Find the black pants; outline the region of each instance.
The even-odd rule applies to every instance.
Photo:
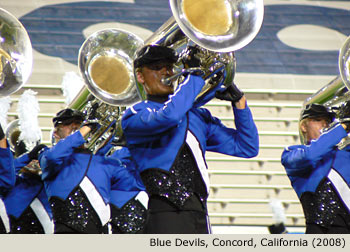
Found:
[[[63,224],[59,223],[55,223],[55,227],[54,234],[79,234],[79,232]]]
[[[145,230],[145,233],[150,234],[206,234],[210,233],[208,220],[206,210],[204,210],[202,204],[195,195],[189,200],[188,205],[186,202],[184,209],[180,210],[174,206],[164,198],[157,198],[151,197],[149,201],[149,213],[147,222]]]
[[[7,233],[6,230],[5,225],[4,225],[2,220],[0,217],[0,234],[6,234]]]
[[[324,227],[316,224],[307,224],[306,229],[306,234],[350,234],[350,227],[348,224],[341,216],[337,215],[335,220],[333,224],[328,227]]]
[[[311,225],[307,225],[305,234],[350,234],[350,230],[348,228],[340,226],[331,226],[327,228],[314,224],[309,224]]]
[[[83,234],[83,233],[76,230],[64,224],[55,222],[55,225],[54,234]],[[108,234],[108,228],[106,224],[102,229],[102,234]],[[97,234],[101,232],[92,231],[91,229],[91,232],[86,232],[92,234]]]

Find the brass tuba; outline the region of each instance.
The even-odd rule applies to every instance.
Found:
[[[37,142],[27,142],[20,140],[21,131],[20,128],[20,121],[21,120],[17,119],[9,123],[6,128],[5,132],[6,138],[9,144],[10,150],[15,153],[17,157],[17,153],[16,148],[20,147],[24,149],[21,151],[27,152],[31,150],[38,144],[40,144],[42,137],[41,135],[40,138]]]
[[[175,75],[167,79],[163,80],[163,83],[176,86],[181,80],[181,76],[185,72],[197,71],[199,69],[186,69],[183,63],[186,58],[191,52],[192,48],[196,48],[199,52],[194,55],[200,60],[200,68],[204,73],[204,77],[206,84],[197,98],[205,96],[210,90],[214,88],[220,83],[228,84],[232,83],[235,73],[236,63],[234,52],[242,48],[251,42],[259,32],[263,21],[264,9],[263,0],[203,0],[199,1],[195,0],[170,0],[170,5],[173,16],[167,21],[149,38],[145,42],[145,44],[156,44],[170,47],[177,51],[179,55],[179,60],[174,67],[178,69]],[[142,97],[146,96],[143,89],[138,85]],[[218,79],[218,75],[223,77]]]
[[[323,104],[328,107],[335,106],[339,105],[342,102],[348,100],[350,87],[350,36],[349,36],[343,44],[339,51],[338,62],[339,71],[339,75],[334,79],[330,82],[324,86],[314,94],[305,100],[304,107],[308,104],[315,103]]]
[[[40,144],[42,137],[36,142],[34,143],[25,143],[24,141],[20,140],[20,133],[21,135],[19,119],[16,119],[9,123],[5,131],[6,138],[9,144],[10,149],[14,154],[15,158],[17,158],[21,155],[31,150],[38,144]],[[28,172],[36,174],[41,174],[41,169],[38,161],[36,160],[32,160],[32,161],[23,167],[22,167],[20,171],[23,172]]]
[[[233,51],[243,47],[253,40],[262,25],[264,8],[262,0],[246,0],[242,1],[228,0],[169,0],[173,16],[165,23],[149,38],[144,42],[133,34],[117,29],[109,29],[96,32],[87,39],[80,48],[78,62],[79,69],[86,85],[68,107],[80,110],[100,123],[102,127],[96,132],[89,135],[87,147],[96,152],[112,136],[122,137],[122,131],[120,125],[121,114],[127,106],[135,103],[140,99],[145,99],[145,93],[141,84],[137,83],[133,66],[133,61],[137,51],[145,44],[155,44],[168,46],[178,51],[182,58],[187,56],[191,46],[199,49],[198,57],[201,63],[201,70],[205,72],[206,84],[199,97],[205,96],[209,91],[220,83],[230,84],[234,78],[235,68],[235,59]],[[173,84],[180,81],[183,72],[179,70],[179,73],[164,82]],[[175,64],[178,69],[184,69],[181,61]],[[220,80],[217,77],[219,70],[223,73]],[[193,69],[186,69],[187,72]]]
[[[30,76],[32,68],[33,57],[32,54],[32,48],[30,39],[25,29],[18,19],[5,10],[0,8],[0,96],[8,96],[20,89]]]
[[[87,117],[98,122],[102,126],[96,131],[88,135],[86,147],[95,152],[109,140],[114,135],[121,137],[121,130],[120,123],[121,115],[126,106],[133,104],[140,100],[136,87],[133,72],[133,62],[136,50],[143,45],[143,40],[131,33],[117,29],[104,29],[96,32],[87,38],[79,50],[78,65],[80,72],[85,84],[73,101],[67,106],[73,109],[76,109],[86,114]]]
[[[336,113],[336,118],[339,119],[339,108],[344,105],[344,103],[350,100],[350,35],[343,44],[339,51],[338,62],[339,71],[339,75],[334,79],[330,82],[324,86],[311,96],[306,99],[303,104],[303,109],[309,104],[315,103],[322,104],[330,110]],[[349,143],[349,139],[345,139],[339,144],[339,148],[343,148]],[[299,128],[300,138],[302,143],[305,142]]]
[[[12,152],[15,152],[15,147],[18,143],[20,134],[21,132],[19,128],[19,119],[15,119],[17,120],[13,120],[11,123],[10,122],[6,128],[5,133],[7,141],[8,139],[9,146]]]

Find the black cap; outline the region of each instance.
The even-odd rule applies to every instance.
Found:
[[[80,123],[84,121],[85,119],[85,115],[81,112],[77,110],[73,110],[73,109],[68,108],[60,111],[59,111],[53,119],[54,128],[55,127],[59,124],[67,125],[73,123],[73,122]]]
[[[325,106],[318,104],[308,104],[303,111],[301,116],[301,120],[305,119],[306,118],[326,118],[330,120],[331,123],[335,118],[335,114],[334,112],[330,112]]]
[[[147,45],[143,47],[137,52],[136,60],[135,58],[134,63],[134,67],[135,69],[142,66],[152,64],[158,62],[165,62],[174,63],[178,60],[178,56],[175,50],[172,49],[168,47],[156,45]]]

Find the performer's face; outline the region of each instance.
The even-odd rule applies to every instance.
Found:
[[[308,143],[312,140],[314,140],[318,139],[321,134],[321,130],[329,126],[329,123],[327,119],[323,118],[309,118],[301,125],[301,129],[305,136],[305,138]]]
[[[174,92],[174,88],[172,86],[168,86],[163,84],[162,81],[163,78],[167,78],[173,75],[173,64],[165,63],[158,63],[160,64],[147,66],[142,67],[140,71],[137,72],[137,79],[144,87],[147,94],[154,95],[166,95],[171,94]]]
[[[79,124],[73,123],[72,124],[66,125],[60,124],[56,126],[53,134],[56,141],[57,142],[60,140],[65,138],[75,131],[79,128]]]

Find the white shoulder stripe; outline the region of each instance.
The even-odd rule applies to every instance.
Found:
[[[109,221],[111,213],[110,212],[110,205],[105,203],[102,197],[88,177],[84,177],[84,178],[80,184],[81,189],[84,191],[89,201],[95,210],[99,217],[103,226]]]
[[[210,186],[209,180],[209,176],[206,163],[203,157],[203,153],[200,147],[200,145],[195,136],[188,130],[187,133],[186,142],[189,146],[193,154],[199,169],[202,176],[202,178],[205,184],[207,189],[207,193],[209,194],[209,184]]]
[[[137,200],[147,209],[148,207],[148,202],[149,198],[147,193],[144,191],[140,191],[142,192],[139,192],[137,196],[134,198]]]
[[[333,184],[340,196],[342,200],[348,209],[349,213],[350,211],[350,189],[346,182],[344,180],[340,175],[338,172],[333,169],[331,169],[328,175],[328,177]]]
[[[54,226],[53,222],[50,218],[46,210],[43,205],[38,198],[35,198],[31,204],[30,205],[30,206],[35,214],[39,220],[44,230],[45,234],[53,234],[54,230]]]
[[[11,232],[10,231],[10,224],[8,216],[6,210],[4,202],[0,199],[0,218],[2,221],[5,227],[7,233]]]
[[[133,114],[137,114],[136,109],[135,111],[134,107],[130,107],[130,109]]]

